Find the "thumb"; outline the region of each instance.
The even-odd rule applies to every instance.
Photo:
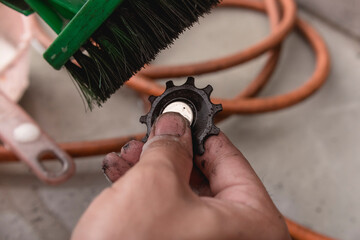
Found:
[[[193,163],[192,160],[192,139],[189,124],[182,116],[176,113],[167,113],[160,116],[156,121],[153,127],[147,143],[143,146],[139,161],[121,178],[99,195],[92,203],[79,222],[73,235],[73,239],[99,239],[98,235],[93,234],[104,234],[109,239],[121,239],[116,234],[122,230],[114,231],[114,223],[123,223],[122,228],[144,223],[153,226],[154,218],[150,216],[164,217],[163,213],[169,210],[173,215],[174,207],[178,207],[176,200],[181,199],[180,196],[184,197],[190,196],[191,190],[188,184]],[[100,231],[89,231],[89,229],[96,229]],[[141,213],[141,217],[137,216]]]
[[[178,113],[169,112],[159,116],[159,117],[154,124],[147,143],[143,146],[143,150],[140,158],[139,167],[145,167],[156,168],[157,174],[169,177],[167,183],[169,184],[174,184],[178,185],[178,183],[189,183],[190,176],[193,164],[192,158],[193,160],[192,137],[189,122]],[[170,179],[176,180],[171,183]]]

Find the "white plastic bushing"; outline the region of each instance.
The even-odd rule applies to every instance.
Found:
[[[180,101],[177,101],[172,103],[167,106],[166,107],[162,113],[173,112],[179,113],[180,114],[187,119],[190,123],[190,125],[192,124],[194,116],[193,112],[191,108],[188,104],[185,103]]]

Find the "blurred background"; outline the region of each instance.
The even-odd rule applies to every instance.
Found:
[[[234,115],[217,125],[245,155],[260,177],[277,206],[284,215],[316,231],[338,239],[360,239],[360,185],[360,150],[359,146],[360,138],[360,43],[360,0],[335,1],[317,0],[298,0],[300,17],[312,25],[326,41],[331,55],[331,73],[325,85],[310,98],[292,107],[270,113],[251,115]],[[75,224],[93,198],[109,185],[101,170],[102,155],[88,158],[76,159],[77,170],[75,175],[65,183],[57,186],[49,186],[41,182],[21,163],[4,163],[0,165],[0,239],[68,239]],[[43,59],[36,45],[30,49],[29,74],[30,84],[19,103],[39,124],[49,135],[59,142],[100,139],[142,133],[147,128],[139,123],[139,117],[144,114],[143,103],[136,92],[126,87],[121,88],[102,108],[96,108],[91,112],[86,109],[66,70],[55,71]],[[222,56],[244,49],[265,38],[271,31],[265,14],[243,9],[216,9],[191,29],[183,33],[173,46],[160,54],[154,64],[174,64],[194,62]],[[279,66],[260,96],[271,96],[287,92],[299,86],[312,75],[315,64],[314,54],[302,37],[295,31],[285,40]],[[234,96],[254,78],[265,62],[267,57],[263,56],[239,66],[223,71],[196,77],[196,87],[203,87],[210,84],[214,87],[213,96],[227,98]],[[184,78],[177,81],[176,86],[184,83]]]

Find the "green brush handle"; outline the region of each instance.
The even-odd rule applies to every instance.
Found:
[[[76,51],[80,49],[81,45],[91,37],[91,36],[100,26],[123,1],[124,0],[88,0],[70,21],[44,54],[44,58],[56,69],[60,69]]]
[[[28,15],[34,12],[38,13],[41,18],[59,35],[44,54],[44,58],[56,69],[60,69],[69,59],[91,36],[100,26],[123,1],[124,0],[32,0],[16,1],[0,0],[1,2],[19,12]]]
[[[27,16],[33,13],[34,12],[29,5],[28,5],[23,1],[14,1],[0,0],[0,2],[9,7]]]
[[[86,2],[86,0],[31,0],[10,1],[8,0],[0,0],[4,4],[25,15],[29,15],[34,12],[36,12],[58,35],[66,25],[76,14]]]

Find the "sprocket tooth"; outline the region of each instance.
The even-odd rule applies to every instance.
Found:
[[[151,94],[148,98],[149,102],[152,103],[155,101],[156,97],[152,95]]]
[[[147,133],[141,141],[144,143],[146,143],[148,139],[149,135]]]
[[[167,89],[171,88],[175,86],[173,82],[174,81],[169,80],[171,81],[167,81],[166,84],[166,89]]]
[[[144,115],[140,117],[140,122],[144,124],[146,123],[147,115]]]
[[[214,112],[216,113],[222,111],[223,109],[221,104],[215,104],[214,107]]]
[[[214,126],[213,126],[210,131],[209,134],[210,135],[218,135],[220,133],[220,129],[218,127]]]
[[[194,83],[195,83],[195,79],[192,77],[188,77],[185,84],[183,85],[190,85],[195,86]]]
[[[206,93],[206,94],[210,96],[211,92],[212,94],[213,88],[211,85],[209,85],[207,86],[203,89]]]

